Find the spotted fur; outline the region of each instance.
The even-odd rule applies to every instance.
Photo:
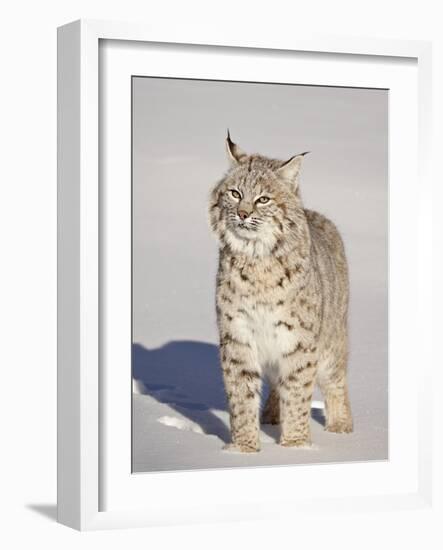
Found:
[[[263,413],[263,421],[281,424],[280,444],[286,446],[303,446],[310,443],[310,408],[315,381],[319,385],[326,401],[326,429],[333,432],[351,432],[352,424],[346,379],[348,286],[347,264],[342,239],[333,223],[320,214],[303,208],[299,190],[299,172],[303,155],[298,155],[285,162],[243,153],[228,135],[227,148],[232,167],[211,192],[209,211],[211,226],[219,242],[219,262],[216,297],[221,359],[224,381],[229,403],[232,442],[229,446],[244,452],[259,451],[259,410],[262,381],[265,377],[272,388]]]

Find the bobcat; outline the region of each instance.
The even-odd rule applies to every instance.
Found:
[[[310,445],[310,411],[314,383],[318,384],[325,398],[326,430],[339,433],[353,431],[347,384],[347,331],[348,281],[347,264],[342,240],[334,224],[322,215],[304,208],[299,191],[299,172],[304,153],[292,157],[285,162],[245,153],[232,141],[228,132],[226,144],[231,166],[224,178],[215,186],[210,197],[209,213],[211,226],[219,242],[219,263],[216,287],[216,306],[219,331],[221,364],[229,407],[232,442],[225,448],[242,452],[255,452],[260,450],[259,430],[260,422],[259,414],[262,379],[266,378],[270,386],[270,393],[262,415],[262,422],[281,425],[280,445],[296,447]]]

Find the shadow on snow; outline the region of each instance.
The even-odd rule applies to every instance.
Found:
[[[227,411],[227,405],[219,359],[218,347],[213,344],[196,341],[172,341],[159,348],[148,349],[139,344],[132,345],[132,373],[139,393],[150,395],[159,402],[166,404],[180,414],[200,426],[205,433],[217,436],[224,442],[230,442],[229,426],[213,411]],[[277,427],[264,425],[262,429],[275,439],[279,436]],[[321,424],[325,423],[321,410],[312,409],[311,414],[313,419]],[[268,388],[264,383],[263,392],[263,400],[267,398]]]

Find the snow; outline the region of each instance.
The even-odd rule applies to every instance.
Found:
[[[319,393],[315,394],[311,410],[312,447],[306,448],[285,448],[278,444],[279,426],[261,425],[261,449],[259,453],[245,454],[222,450],[230,442],[229,421],[216,344],[207,342],[191,341],[173,341],[152,350],[138,344],[133,345],[133,371],[135,380],[133,398],[133,468],[134,472],[224,468],[243,466],[259,466],[383,460],[388,458],[387,401],[387,373],[385,367],[386,348],[380,345],[373,347],[370,342],[381,339],[378,331],[365,331],[365,316],[354,316],[354,332],[364,337],[366,344],[351,348],[349,369],[351,402],[354,420],[354,432],[350,434],[332,434],[324,430],[324,404]],[[378,327],[383,330],[383,308],[373,308],[374,301],[369,297]],[[267,391],[265,387],[263,399]]]
[[[171,416],[163,416],[158,418],[158,422],[164,425],[174,427],[180,430],[191,431],[197,433],[203,434],[205,433],[202,427],[196,423],[189,420],[183,418],[179,418]]]

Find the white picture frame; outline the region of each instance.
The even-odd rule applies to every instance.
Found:
[[[224,30],[214,36],[169,32],[165,28],[113,22],[79,21],[61,27],[58,32],[58,399],[58,521],[80,530],[284,516],[332,506],[338,511],[430,507],[432,483],[430,425],[425,388],[430,383],[432,360],[429,332],[420,319],[430,318],[431,296],[426,284],[431,262],[431,225],[426,213],[431,194],[429,163],[431,114],[430,109],[431,48],[429,43],[304,35],[263,38],[252,31],[241,37]],[[291,52],[306,52],[323,57],[324,76],[318,84],[361,85],[395,81],[390,143],[391,179],[405,183],[391,194],[390,242],[391,246],[390,299],[390,360],[394,368],[391,382],[396,408],[411,403],[403,415],[409,426],[411,437],[398,431],[398,412],[391,409],[390,459],[387,463],[322,465],[314,467],[293,467],[132,475],[127,458],[130,451],[129,409],[130,386],[122,386],[122,370],[104,378],[103,362],[109,351],[100,344],[107,313],[110,286],[127,281],[130,258],[127,239],[123,238],[118,257],[123,268],[115,270],[117,279],[102,282],[113,261],[104,252],[107,242],[115,238],[100,214],[116,212],[119,196],[104,198],[100,171],[101,139],[108,139],[109,128],[99,127],[100,113],[107,108],[99,103],[100,63],[114,63],[109,75],[116,87],[128,77],[145,54],[131,50],[139,43],[156,45],[156,57],[150,57],[151,73],[157,76],[201,76],[218,78],[226,70],[214,51],[227,52],[231,59],[247,56],[249,52],[271,52],[279,58],[277,79],[290,70]],[[116,166],[123,193],[130,164],[127,117],[115,123],[127,141],[115,143],[122,171]],[[161,44],[195,45],[196,65],[191,68],[187,59],[165,59]],[[423,367],[399,387],[395,364],[411,372],[418,353]],[[100,40],[123,45],[113,58],[100,56]],[[107,405],[111,399],[116,413],[113,426],[114,438],[111,442],[106,427]],[[287,495],[282,489],[291,475],[298,485],[297,495]],[[408,57],[414,63],[414,71],[391,70]],[[113,306],[127,321],[127,301]],[[408,253],[413,269],[402,275],[401,268]],[[259,494],[254,488],[272,479],[273,485]],[[376,60],[389,60],[391,71],[379,69]],[[114,329],[126,339],[128,327],[115,325]],[[404,319],[405,292],[409,300],[409,320]],[[276,504],[285,502],[288,506],[273,506],[272,515],[265,505],[268,500]],[[417,223],[408,223],[411,209],[418,211]],[[400,124],[406,108],[415,114]],[[400,245],[406,238],[413,243],[409,251]],[[401,339],[411,342],[407,350],[400,350]],[[127,103],[127,94],[122,101],[123,112]],[[334,62],[334,74],[326,69]]]

